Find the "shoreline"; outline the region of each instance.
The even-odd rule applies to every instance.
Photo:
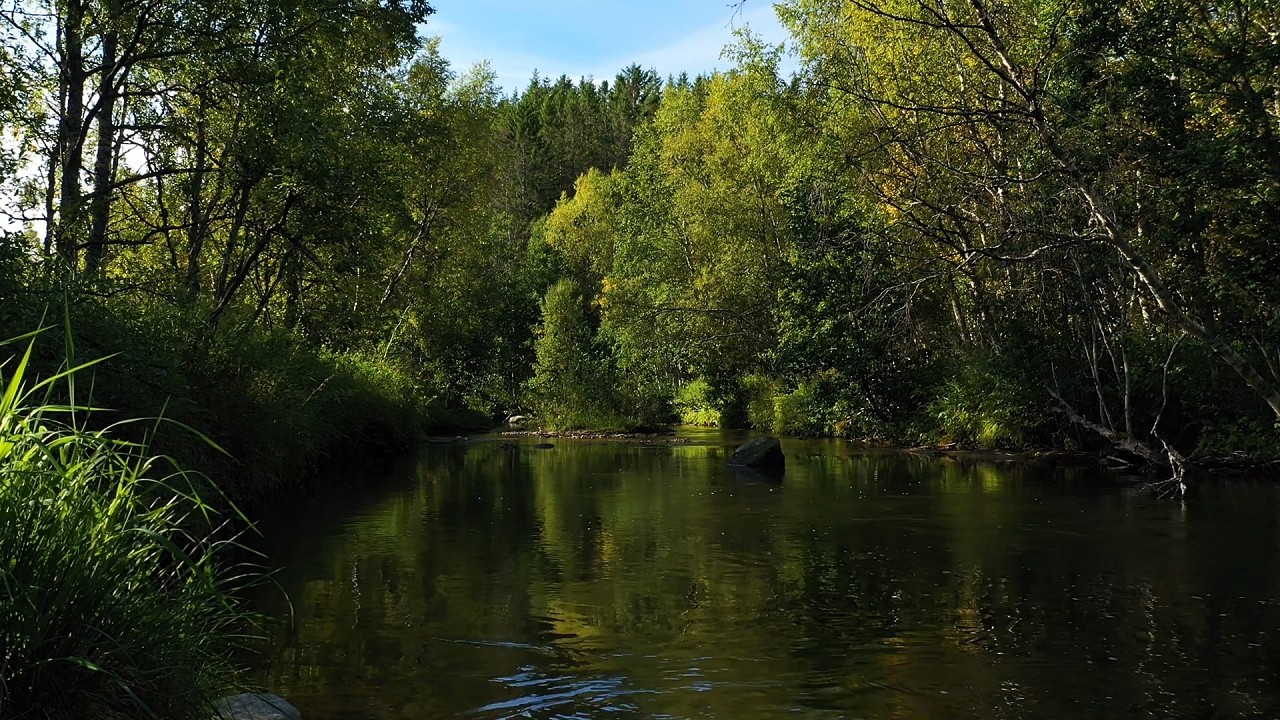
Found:
[[[679,437],[677,431],[673,429],[669,430],[646,432],[573,430],[567,431],[523,430],[509,430],[495,430],[490,433],[502,438],[550,438],[587,440],[640,441],[664,441],[674,444],[691,444],[697,441],[693,438]]]
[[[838,440],[849,443],[864,451],[901,453],[931,458],[975,462],[1083,467],[1095,466],[1100,470],[1127,475],[1145,475],[1151,472],[1141,464],[1119,457],[1105,450],[1089,451],[1048,448],[1006,449],[984,449],[951,445],[923,446],[900,445],[877,440],[840,438],[831,436],[803,438],[781,435],[781,439],[808,441]],[[537,439],[595,440],[641,443],[680,444],[697,444],[705,441],[701,438],[681,437],[677,428],[641,432],[584,430],[557,431],[525,429],[495,429],[486,434],[500,440]],[[1217,478],[1260,480],[1265,479],[1280,479],[1280,461],[1255,462],[1243,457],[1208,456],[1201,458],[1189,458],[1204,475]],[[464,435],[449,439],[455,442],[478,442],[477,435]],[[742,431],[754,434],[768,434],[754,431]],[[441,443],[438,439],[430,444]]]

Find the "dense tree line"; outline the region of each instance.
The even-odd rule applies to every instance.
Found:
[[[458,72],[420,32],[432,9],[422,2],[228,0],[222,3],[18,2],[4,8],[0,115],[8,135],[0,165],[11,222],[0,248],[0,322],[15,335],[62,305],[90,351],[126,353],[97,391],[112,406],[143,410],[171,399],[170,412],[224,438],[251,467],[367,441],[405,442],[414,427],[468,425],[531,409],[547,427],[654,426],[680,421],[912,442],[1106,447],[1176,470],[1207,455],[1276,456],[1280,393],[1280,312],[1277,308],[1280,84],[1273,40],[1280,16],[1266,3],[1110,3],[1091,0],[791,0],[778,6],[800,61],[796,73],[783,72],[783,51],[743,34],[727,73],[665,80],[634,65],[607,81],[535,78],[522,91],[504,97],[485,65]]]
[[[612,363],[589,363],[644,390],[618,396],[612,414],[639,423],[661,422],[671,408],[689,420],[743,423],[778,431],[1001,446],[1037,444],[1106,447],[1181,475],[1190,455],[1276,456],[1280,370],[1276,164],[1280,95],[1272,37],[1280,17],[1270,5],[1250,3],[981,2],[796,0],[779,6],[802,62],[794,77],[781,77],[778,50],[745,38],[736,69],[686,86],[668,85],[654,123],[637,134],[632,159],[623,172],[586,174],[546,222],[546,242],[563,253],[575,282],[595,293],[596,344],[610,348]]]
[[[143,416],[164,412],[222,440],[241,462],[230,473],[254,482],[298,476],[318,458],[356,445],[408,443],[426,428],[480,427],[521,407],[533,361],[531,341],[540,297],[554,278],[548,258],[528,253],[529,229],[588,168],[624,165],[634,129],[653,114],[661,86],[653,73],[632,66],[608,82],[534,79],[525,91],[504,98],[487,66],[456,71],[421,32],[433,9],[423,2],[233,0],[228,4],[77,0],[71,3],[17,2],[0,11],[1,117],[7,135],[0,171],[8,219],[0,250],[0,327],[11,337],[66,314],[80,356],[122,353],[92,386],[95,403]],[[62,361],[64,344],[49,336],[38,362],[51,369]],[[184,451],[208,453],[199,441]]]

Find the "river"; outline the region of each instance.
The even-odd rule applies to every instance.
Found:
[[[305,719],[694,718],[1280,718],[1280,490],[1268,485],[1220,482],[1182,503],[1109,487],[1094,471],[926,458],[894,452],[869,452],[835,441],[783,441],[789,467],[782,482],[737,474],[724,463],[737,438],[696,431],[671,444],[557,440],[551,450],[505,439],[426,448],[411,458],[346,471],[314,496],[266,511],[260,538],[280,585],[256,601],[273,618],[269,650],[253,680],[295,702]]]

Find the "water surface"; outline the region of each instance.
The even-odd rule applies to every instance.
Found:
[[[558,441],[550,451],[501,440],[427,449],[401,463],[352,471],[337,488],[267,513],[263,540],[295,613],[277,624],[259,682],[295,702],[308,720],[460,718],[1160,718],[1280,718],[1280,507],[1274,487],[1224,483],[1181,505],[1108,488],[1089,472],[863,452],[837,442],[784,442],[789,466],[783,483],[737,475],[724,466],[734,440],[704,433],[685,445]],[[261,599],[262,608],[284,619],[290,606],[276,593]]]

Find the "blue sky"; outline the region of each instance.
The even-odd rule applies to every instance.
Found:
[[[769,42],[784,42],[786,34],[777,21],[770,0],[748,0],[740,9],[727,0],[659,0],[646,2],[611,0],[529,0],[525,2],[499,2],[495,0],[431,0],[437,12],[427,22],[424,33],[441,37],[441,52],[459,72],[486,58],[507,93],[525,87],[535,69],[543,76],[611,80],[618,70],[634,62],[664,77],[686,71],[691,75],[727,67],[731,64],[719,58],[722,48],[732,40],[733,28],[746,25]]]

